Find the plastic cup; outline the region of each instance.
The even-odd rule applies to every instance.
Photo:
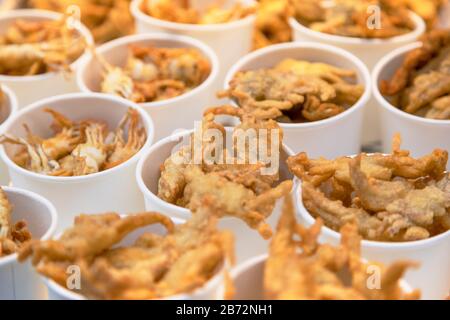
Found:
[[[381,262],[385,264],[389,264],[399,260],[409,260],[419,262],[421,266],[417,269],[411,269],[405,274],[405,279],[412,287],[420,289],[422,293],[422,299],[444,299],[448,296],[450,288],[450,257],[449,253],[450,243],[450,229],[447,232],[424,240],[405,242],[385,242],[362,240],[361,245],[362,253],[362,257],[367,260]],[[314,224],[315,219],[307,210],[304,206],[302,201],[301,182],[297,179],[294,193],[296,210],[299,214],[304,224],[308,227]],[[324,225],[320,239],[321,242],[330,243],[335,245],[340,242],[340,234]]]
[[[7,87],[2,85],[0,90],[2,90],[4,95],[4,100],[0,104],[0,133],[1,135],[7,123],[11,120],[13,114],[17,113],[18,106],[17,99],[15,95],[12,90]],[[5,164],[0,160],[0,185],[9,185],[9,176],[7,168]]]
[[[121,98],[103,94],[94,94],[77,93],[59,96],[42,100],[17,113],[13,120],[7,126],[5,132],[15,136],[26,136],[22,124],[26,123],[35,134],[45,137],[52,134],[50,126],[52,121],[51,117],[43,111],[47,106],[74,120],[97,119],[107,123],[110,130],[114,130],[129,107],[137,109],[147,132],[147,141],[141,150],[130,159],[116,167],[90,175],[71,177],[56,177],[35,173],[16,165],[10,158],[16,147],[12,145],[6,145],[0,149],[0,157],[7,165],[13,186],[25,189],[38,193],[50,200],[57,208],[60,222],[58,226],[58,231],[62,231],[73,224],[73,218],[81,213],[93,213],[114,211],[119,212],[138,212],[144,209],[143,199],[134,178],[134,174],[137,162],[143,151],[151,145],[153,138],[153,126],[151,118],[139,106]]]
[[[38,100],[60,94],[74,92],[78,91],[74,74],[64,74],[61,72],[48,72],[48,73],[30,76],[16,76],[0,75],[0,83],[6,84],[16,93],[20,109],[28,105]],[[45,10],[27,9],[0,12],[0,30],[4,30],[17,19],[23,19],[31,21],[58,20],[62,18],[62,14]],[[89,45],[93,45],[93,39],[88,29],[79,22],[75,22],[74,27],[86,40]],[[81,57],[70,65],[72,71],[76,69]]]
[[[416,156],[420,156],[429,152],[434,148],[441,148],[446,150],[450,150],[450,120],[442,120],[428,119],[410,114],[403,111],[392,105],[381,93],[379,89],[379,85],[380,81],[390,79],[399,66],[400,67],[407,53],[421,46],[421,43],[416,42],[397,49],[385,56],[376,66],[372,74],[373,86],[373,94],[379,106],[378,109],[381,117],[382,135],[382,142],[383,152],[390,152],[392,137],[397,132],[401,133],[402,137],[402,147],[411,151],[412,155]],[[450,162],[446,167],[450,170]]]
[[[357,82],[363,84],[365,88],[363,95],[354,105],[344,112],[336,116],[319,121],[304,123],[279,123],[284,133],[284,143],[295,152],[306,151],[313,156],[337,157],[345,151],[349,154],[359,153],[361,146],[362,119],[364,109],[370,97],[371,82],[368,70],[358,58],[342,49],[325,44],[302,42],[295,42],[270,46],[251,53],[240,59],[229,71],[225,79],[225,88],[229,88],[229,83],[237,72],[257,69],[274,67],[279,62],[287,58],[300,59],[315,62],[327,63],[338,67],[355,70],[357,75]],[[237,106],[231,99],[229,102]],[[335,147],[338,141],[339,148]]]
[[[201,84],[192,90],[177,97],[165,100],[140,104],[146,112],[150,114],[155,123],[155,141],[172,134],[175,130],[183,128],[191,128],[193,122],[201,118],[204,107],[212,103],[213,95],[211,92],[216,81],[219,68],[219,63],[217,57],[211,49],[199,41],[188,37],[163,34],[143,34],[124,37],[107,43],[97,48],[98,54],[103,56],[107,61],[114,65],[124,66],[128,55],[128,46],[132,44],[139,45],[151,45],[161,47],[195,48],[201,52],[210,62],[212,68],[209,77]],[[82,61],[77,73],[77,80],[79,88],[84,92],[99,92],[102,76],[102,71],[100,63],[89,54]]]
[[[164,212],[171,217],[175,217],[184,220],[191,218],[191,213],[188,209],[171,204],[157,197],[158,181],[160,177],[160,166],[171,154],[177,147],[184,144],[193,131],[191,130],[183,133],[165,138],[154,145],[144,154],[138,164],[136,175],[139,187],[144,196],[145,202],[146,210]],[[268,242],[261,237],[258,232],[249,228],[244,222],[237,218],[233,217],[223,217],[219,223],[219,228],[232,231],[235,237],[236,257],[237,262],[242,261],[250,257],[258,255],[267,251]],[[280,180],[293,179],[285,164],[287,157],[293,154],[285,145],[280,155]],[[270,217],[266,220],[274,230],[281,212],[281,202],[278,201]],[[231,128],[226,128],[227,133],[227,140],[231,140]]]
[[[2,187],[6,194],[13,208],[12,216],[13,222],[21,220],[25,220],[32,235],[36,239],[48,240],[54,234],[57,223],[57,214],[53,205],[46,199],[34,193],[21,189],[10,187]],[[27,299],[45,299],[47,295],[45,287],[29,262],[25,263],[18,263],[17,258],[17,254],[13,254],[0,258],[0,300]]]

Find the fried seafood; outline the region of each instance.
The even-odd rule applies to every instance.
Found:
[[[205,8],[199,8],[193,5],[192,1],[186,0],[144,0],[141,8],[143,12],[155,18],[178,23],[193,24],[217,24],[230,22],[242,19],[254,13],[256,8],[252,6],[245,6],[238,2],[232,6],[227,8],[222,6],[220,1]]]
[[[265,263],[264,276],[264,294],[267,299],[326,300],[402,300],[419,299],[420,291],[416,290],[409,293],[404,292],[399,282],[407,269],[416,266],[414,262],[404,261],[398,261],[387,267],[379,263],[371,262],[366,262],[361,259],[360,248],[361,238],[358,234],[356,224],[347,224],[340,229],[342,236],[340,246],[334,247],[328,244],[319,244],[318,240],[323,222],[319,217],[313,226],[308,229],[296,222],[291,198],[286,198],[282,215],[279,221],[276,232],[270,244],[269,256]],[[372,274],[369,270],[374,266],[378,267],[381,276],[379,288],[370,288],[367,284]]]
[[[28,170],[38,173],[53,176],[80,176],[95,173],[115,167],[128,160],[138,152],[146,142],[147,135],[139,114],[137,110],[130,108],[114,132],[108,132],[107,125],[100,121],[88,120],[76,122],[51,109],[43,110],[53,116],[53,137],[43,138],[33,134],[27,124],[23,125],[28,133],[26,137],[15,137],[8,134],[0,136],[0,143],[7,143],[19,146],[12,159],[18,165]]]
[[[303,0],[301,1],[293,1],[294,9],[294,17],[302,24],[313,30],[325,33],[341,36],[374,39],[380,39],[389,38],[405,34],[412,31],[416,26],[409,16],[409,11],[402,5],[395,0],[334,0],[324,5],[323,2],[314,0]]]
[[[27,6],[33,8],[55,11],[63,13],[72,5],[78,6],[80,13],[82,23],[90,29],[96,43],[102,43],[124,36],[134,33],[134,21],[129,9],[131,0],[54,0],[50,1],[46,0],[27,0]]]
[[[322,218],[327,226],[337,231],[346,223],[350,221],[356,222],[360,233],[365,239],[380,241],[410,241],[424,239],[443,233],[450,229],[450,189],[449,184],[450,174],[445,172],[448,155],[447,151],[436,149],[430,154],[417,159],[410,156],[408,151],[400,150],[399,136],[395,136],[392,154],[361,154],[355,157],[342,157],[334,160],[318,159],[309,159],[305,153],[301,153],[288,159],[288,165],[291,171],[302,180],[302,190],[303,204],[312,216]]]
[[[81,268],[81,287],[73,291],[91,299],[156,299],[194,291],[202,286],[229,263],[233,263],[233,237],[229,232],[217,230],[217,212],[210,200],[205,198],[197,211],[190,220],[180,225],[174,225],[171,219],[161,214],[149,212],[121,217],[115,213],[108,213],[96,215],[81,215],[76,218],[73,227],[65,231],[58,240],[33,241],[22,248],[19,254],[19,260],[22,261],[30,257],[37,271],[47,277],[66,287],[68,275],[67,267],[75,265]],[[129,234],[141,228],[158,223],[163,225],[167,232],[166,236],[144,231],[133,243],[122,242]]]
[[[103,67],[103,78],[101,84],[101,92],[117,95],[135,102],[148,102],[166,100],[183,94],[193,89],[203,83],[209,75],[211,70],[210,62],[196,49],[192,48],[167,48],[147,47],[132,45],[129,48],[129,55],[124,67],[112,66],[100,56],[96,55]]]
[[[450,120],[450,30],[433,30],[422,38],[422,46],[409,52],[406,56],[402,64],[396,71],[391,79],[381,81],[380,85],[380,89],[383,94],[388,97],[393,104],[400,109],[411,114],[431,119],[446,120]]]
[[[196,211],[199,200],[206,196],[212,197],[222,216],[232,216],[242,219],[252,228],[257,229],[265,239],[271,236],[271,227],[264,221],[271,215],[276,200],[289,193],[292,187],[292,182],[288,180],[277,184],[279,177],[277,164],[264,162],[258,153],[258,147],[262,154],[262,146],[270,146],[265,149],[271,159],[278,159],[281,146],[282,135],[280,129],[275,121],[247,113],[241,109],[230,106],[220,106],[206,110],[201,128],[196,130],[191,137],[190,143],[171,155],[161,166],[161,174],[158,184],[158,197],[165,201]],[[233,147],[231,153],[225,146],[225,128],[213,120],[216,115],[230,115],[240,117],[241,123],[233,129]],[[276,169],[272,171],[268,168],[275,165]]]
[[[18,251],[27,241],[31,240],[31,234],[27,228],[27,224],[25,221],[21,220],[14,223],[12,221],[12,206],[9,201],[5,192],[0,187],[0,258],[4,256],[12,254]]]
[[[219,92],[219,97],[229,97],[236,101],[240,107],[249,112],[263,112],[279,122],[303,122],[323,120],[334,116],[345,111],[358,101],[364,91],[364,86],[354,83],[356,79],[356,72],[352,70],[341,69],[325,63],[316,63],[291,59],[284,59],[272,68],[237,72],[229,84],[229,89],[223,92]]]
[[[27,76],[41,74],[57,70],[61,70],[68,69],[69,65],[81,56],[86,47],[86,39],[77,31],[72,28],[68,22],[71,16],[67,15],[60,20],[56,21],[33,21],[18,19],[4,30],[0,33],[0,74],[12,76]]]

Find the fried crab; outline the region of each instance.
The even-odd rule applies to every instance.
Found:
[[[364,238],[369,240],[394,242],[419,240],[429,238],[445,232],[450,229],[450,190],[449,186],[450,174],[445,171],[448,158],[448,152],[437,148],[431,154],[418,158],[411,157],[408,151],[400,150],[400,136],[395,136],[392,154],[361,154],[355,157],[343,157],[333,160],[321,159],[309,159],[305,153],[301,153],[288,159],[289,169],[302,180],[302,196],[304,206],[312,216],[322,218],[326,226],[338,231],[346,222],[353,221],[357,224],[359,232]]]
[[[272,119],[282,122],[303,122],[323,120],[332,117],[345,111],[358,101],[364,91],[364,87],[359,84],[354,84],[357,76],[355,71],[343,69],[328,64],[291,59],[284,59],[272,68],[236,72],[229,84],[229,89],[218,94],[219,97],[230,97],[242,108],[250,112],[263,112],[271,115]]]
[[[27,132],[27,137],[17,137],[6,134],[0,136],[0,143],[14,144],[18,146],[12,158],[16,164],[28,170],[45,175],[56,176],[80,176],[95,173],[118,166],[132,157],[143,147],[147,138],[139,113],[136,109],[130,107],[114,132],[109,132],[105,123],[99,121],[89,120],[76,122],[69,119],[57,111],[50,109],[45,109],[54,119],[52,124],[53,136],[47,138],[43,138],[32,133],[29,127],[25,123],[24,127]]]
[[[450,120],[450,30],[434,30],[425,35],[422,39],[422,46],[413,50],[406,54],[401,66],[395,72],[391,79],[381,81],[380,86],[381,93],[388,97],[393,104],[400,109],[408,113],[427,118],[441,120]]]
[[[83,53],[87,45],[86,39],[69,25],[69,20],[74,18],[69,15],[65,15],[62,19],[55,21],[33,21],[18,19],[0,33],[0,74],[11,76],[27,76],[41,74],[57,70],[67,70],[70,64],[80,57]]]
[[[81,215],[75,218],[74,226],[66,230],[59,239],[43,241],[32,241],[22,248],[19,254],[19,260],[23,261],[29,257],[38,272],[66,288],[67,282],[67,267],[77,265],[81,270],[81,288],[73,291],[91,299],[158,299],[191,292],[203,285],[229,264],[234,263],[234,254],[233,235],[226,231],[218,231],[216,227],[218,218],[216,209],[211,201],[205,198],[196,213],[185,224],[175,225],[171,219],[159,213],[147,212],[120,217],[117,213],[109,213],[94,215]],[[140,236],[132,243],[128,243],[126,237],[134,231],[153,224],[160,224],[165,227],[167,233],[163,235],[149,232],[141,232]]]
[[[17,252],[28,241],[30,241],[32,236],[27,227],[27,223],[25,221],[21,220],[14,223],[12,221],[12,206],[9,201],[5,192],[0,187],[0,258],[4,256],[12,254]]]
[[[336,247],[328,244],[319,244],[318,239],[322,226],[322,221],[319,217],[313,226],[307,229],[296,221],[291,198],[286,198],[281,217],[278,224],[276,232],[270,244],[269,256],[265,263],[263,288],[266,299],[323,300],[403,300],[418,299],[421,291],[404,292],[400,284],[400,280],[407,269],[417,265],[411,261],[398,261],[387,267],[379,263],[365,261],[361,259],[360,248],[361,238],[358,234],[356,224],[346,224],[341,229],[341,245]],[[375,266],[381,270],[380,288],[372,289],[367,285],[371,273],[369,268]]]
[[[241,109],[230,106],[221,106],[211,108],[205,111],[201,130],[196,130],[190,140],[190,144],[182,147],[165,160],[161,167],[161,174],[158,184],[158,197],[165,201],[185,207],[195,211],[200,199],[206,196],[212,197],[223,216],[232,216],[242,219],[252,228],[257,229],[264,238],[269,238],[272,232],[270,227],[265,221],[271,214],[276,200],[289,193],[292,187],[292,181],[288,180],[278,184],[279,176],[278,170],[269,173],[263,170],[271,164],[262,162],[258,157],[256,162],[251,161],[255,158],[249,146],[268,145],[266,152],[279,154],[281,146],[282,136],[280,129],[275,121],[247,113]],[[233,155],[225,149],[224,140],[225,131],[224,127],[213,120],[216,115],[230,115],[240,117],[241,123],[233,129]],[[239,137],[245,134],[254,129],[255,135],[248,135],[244,145],[239,143]],[[217,139],[211,139],[210,132],[220,132],[222,136]],[[261,132],[274,131],[275,135],[268,134],[264,136],[258,134]],[[201,159],[196,158],[195,154],[200,154]],[[278,140],[279,145],[274,143],[273,139]],[[200,152],[195,151],[195,147],[200,148]],[[207,131],[213,129],[218,131]]]
[[[162,48],[131,45],[129,48],[129,54],[124,67],[112,66],[99,55],[95,55],[103,67],[103,72],[101,86],[101,92],[120,96],[129,100],[140,103],[158,101],[169,99],[180,95],[193,89],[203,83],[209,75],[211,70],[210,62],[196,48]]]

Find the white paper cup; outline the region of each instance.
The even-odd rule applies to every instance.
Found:
[[[297,42],[274,45],[261,49],[247,55],[238,61],[229,71],[225,79],[225,88],[229,89],[229,83],[237,72],[265,68],[271,68],[284,59],[289,58],[326,63],[342,68],[354,70],[357,75],[357,82],[364,85],[365,89],[363,94],[357,103],[344,112],[336,116],[319,121],[304,123],[279,123],[284,133],[284,143],[295,152],[305,151],[315,157],[323,156],[328,157],[336,157],[343,153],[352,154],[360,152],[361,143],[362,117],[365,106],[370,97],[371,82],[368,70],[358,58],[342,49],[328,45],[317,43]],[[229,102],[237,106],[231,99]],[[339,148],[336,147],[338,141]]]
[[[406,55],[411,51],[421,46],[421,43],[416,42],[397,49],[385,56],[376,66],[373,72],[372,77],[373,94],[378,104],[378,109],[381,116],[382,136],[382,140],[383,152],[390,152],[392,137],[398,131],[402,136],[402,144],[403,148],[410,150],[413,156],[420,156],[429,152],[434,148],[441,148],[446,150],[450,150],[450,120],[442,120],[428,119],[410,114],[403,111],[392,105],[381,93],[379,89],[379,84],[381,80],[388,80],[401,65]],[[450,170],[450,162],[446,167]]]
[[[188,209],[171,204],[157,197],[158,183],[160,176],[160,166],[180,145],[184,145],[192,131],[192,130],[165,138],[154,145],[144,154],[138,164],[136,176],[140,190],[144,195],[146,210],[164,212],[171,217],[187,220],[191,217],[191,213]],[[268,241],[263,239],[259,233],[255,230],[250,229],[244,222],[237,218],[233,217],[223,217],[219,223],[219,228],[232,231],[235,236],[236,260],[239,262],[256,255],[267,252]],[[292,179],[292,175],[289,172],[285,163],[287,157],[293,154],[285,145],[280,155],[280,180]],[[281,212],[281,202],[278,201],[271,215],[267,221],[274,230]],[[227,133],[227,140],[231,140],[231,128],[226,128]]]
[[[255,15],[250,15],[240,20],[219,24],[211,24],[205,25],[177,23],[159,19],[149,16],[141,10],[141,5],[143,0],[133,0],[131,4],[131,10],[136,22],[136,33],[162,32],[180,35],[186,35],[197,39],[205,43],[213,49],[219,58],[221,66],[219,78],[221,83],[228,68],[241,57],[251,51],[252,44]],[[231,5],[237,2],[250,6],[256,3],[252,0],[226,0],[221,2],[224,6]],[[208,1],[210,3],[216,1]]]
[[[420,289],[422,293],[422,299],[444,299],[448,296],[450,288],[450,257],[449,253],[450,243],[450,230],[442,234],[424,240],[405,242],[383,242],[364,240],[361,241],[362,257],[367,260],[380,262],[385,264],[389,264],[399,260],[408,260],[415,261],[420,263],[420,268],[409,270],[405,276],[405,279],[412,287]],[[315,220],[302,204],[301,182],[297,179],[294,192],[296,210],[299,214],[304,224],[308,227],[314,224]],[[326,243],[330,243],[336,245],[340,242],[341,234],[325,226],[324,225],[319,241]]]
[[[129,45],[133,44],[146,46],[150,45],[160,47],[187,48],[196,48],[202,55],[208,59],[211,65],[211,73],[205,81],[192,90],[177,97],[165,100],[140,104],[151,116],[155,123],[155,142],[171,134],[177,129],[188,128],[192,127],[193,122],[201,118],[204,107],[210,105],[213,101],[213,87],[217,79],[219,68],[219,63],[216,55],[211,49],[199,41],[188,37],[163,34],[143,34],[124,37],[107,43],[97,48],[98,54],[102,56],[111,64],[121,66],[125,65],[129,50]],[[102,69],[100,63],[90,55],[86,55],[86,57],[81,63],[77,73],[77,80],[79,88],[84,92],[99,92],[102,78]]]
[[[0,148],[0,157],[8,167],[12,183],[14,186],[33,191],[44,196],[52,202],[58,210],[59,220],[58,231],[64,230],[73,224],[73,218],[81,213],[90,213],[114,211],[119,212],[138,212],[143,210],[144,206],[143,199],[135,180],[134,175],[137,162],[144,150],[150,146],[153,140],[153,126],[151,118],[138,106],[129,101],[109,95],[90,93],[92,94],[75,93],[44,99],[18,112],[12,121],[8,124],[5,132],[15,136],[26,136],[22,124],[26,123],[35,134],[45,137],[52,134],[50,126],[52,118],[42,110],[49,107],[74,120],[95,119],[105,121],[108,125],[110,130],[114,130],[122,117],[126,114],[128,108],[132,107],[138,110],[147,133],[147,141],[141,150],[130,159],[116,167],[91,175],[72,177],[53,177],[32,172],[17,165],[9,158],[14,151],[16,146],[8,145]]]
[[[2,134],[4,129],[6,125],[11,119],[13,115],[17,112],[18,108],[17,98],[16,97],[12,90],[5,86],[1,84],[1,89],[3,92],[5,100],[0,103],[0,134]],[[7,168],[3,161],[0,158],[0,185],[9,185],[9,176]]]
[[[46,199],[34,193],[28,191],[10,187],[2,187],[6,194],[13,208],[12,217],[13,222],[21,220],[25,220],[33,238],[38,239],[47,240],[54,234],[57,223],[57,214],[53,205]],[[9,299],[45,299],[47,295],[45,287],[32,267],[30,262],[22,263],[18,263],[17,258],[17,254],[13,254],[0,258],[0,300]]]
[[[189,293],[180,294],[164,298],[168,300],[205,300],[214,298],[218,288],[224,280],[224,276],[225,268],[221,268],[214,277],[213,277],[203,286]],[[48,289],[49,300],[86,300],[87,298],[73,291],[71,291],[48,278],[42,277]],[[117,246],[127,246],[132,245],[139,236],[147,232],[154,233],[159,235],[163,235],[167,232],[161,225],[155,224],[137,230],[131,233],[120,242]],[[173,222],[178,225],[184,223],[184,221],[176,218],[172,218]]]
[[[18,100],[19,108],[23,108],[28,105],[40,99],[60,94],[74,92],[78,91],[74,74],[64,74],[61,72],[48,72],[48,73],[30,76],[16,76],[0,75],[0,83],[6,84],[16,93]],[[0,30],[4,30],[17,19],[23,19],[31,21],[58,20],[62,18],[62,14],[45,10],[27,9],[19,9],[0,13]],[[93,39],[88,29],[78,21],[73,25],[79,33],[84,37],[89,45],[93,45]],[[81,56],[70,66],[72,70],[76,69]]]

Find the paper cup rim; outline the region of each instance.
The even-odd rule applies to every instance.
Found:
[[[18,101],[17,97],[13,91],[7,86],[3,84],[0,84],[0,89],[6,96],[8,100],[8,104],[10,109],[8,114],[5,120],[1,123],[0,124],[0,133],[2,133],[4,127],[5,129],[7,125],[18,110]]]
[[[126,161],[115,167],[95,173],[82,176],[62,177],[45,175],[28,170],[19,166],[7,155],[4,147],[0,145],[0,158],[6,163],[7,167],[14,171],[19,172],[23,175],[41,181],[56,183],[78,183],[104,177],[128,166],[139,159],[145,150],[153,143],[154,133],[154,125],[150,116],[138,105],[128,100],[110,95],[99,93],[71,93],[51,97],[40,100],[18,111],[7,125],[4,131],[8,132],[15,120],[24,114],[30,113],[46,105],[51,105],[52,103],[69,100],[76,100],[82,98],[87,98],[101,100],[106,102],[118,103],[136,109],[139,113],[142,119],[143,123],[147,125],[147,138],[145,143],[139,151]]]
[[[405,55],[413,50],[421,47],[423,43],[419,42],[415,42],[410,44],[405,45],[394,50],[386,55],[376,64],[372,73],[372,88],[373,94],[376,99],[381,107],[388,111],[408,120],[418,123],[446,126],[450,125],[450,119],[448,120],[430,119],[408,113],[396,107],[389,102],[381,93],[379,89],[379,81],[382,79],[379,79],[381,73],[392,60]]]
[[[321,127],[338,121],[349,116],[366,105],[371,97],[371,79],[369,71],[362,61],[360,59],[350,52],[335,46],[314,42],[301,41],[303,42],[293,42],[277,44],[256,50],[242,57],[230,68],[225,77],[224,86],[225,90],[229,88],[229,83],[237,72],[243,70],[243,66],[256,58],[273,54],[279,51],[294,49],[305,50],[312,49],[319,50],[329,53],[327,54],[338,56],[355,64],[356,68],[362,75],[362,79],[364,87],[364,91],[362,95],[356,103],[343,112],[339,114],[326,119],[316,121],[300,123],[287,123],[277,122],[282,129],[304,129]],[[236,102],[229,98],[231,104],[239,108],[239,106]]]
[[[163,33],[148,33],[144,34],[138,34],[122,37],[108,42],[99,46],[96,50],[100,55],[117,47],[127,46],[134,42],[141,41],[167,40],[176,43],[184,44],[191,48],[197,49],[206,58],[211,62],[211,71],[207,78],[200,84],[191,90],[175,97],[159,101],[141,103],[137,103],[142,107],[147,108],[165,107],[170,108],[170,104],[180,102],[197,94],[201,91],[209,87],[217,78],[219,71],[219,60],[216,54],[209,46],[198,40],[187,36],[179,35],[171,35]],[[87,87],[83,79],[83,75],[88,64],[95,58],[89,53],[81,60],[76,72],[76,80],[78,86],[82,92],[94,92]]]
[[[363,46],[372,45],[378,45],[400,43],[406,43],[410,41],[415,41],[418,37],[424,33],[426,29],[426,25],[423,19],[419,15],[408,9],[410,18],[415,23],[415,29],[405,34],[383,39],[378,38],[370,39],[358,37],[352,37],[329,34],[324,32],[313,30],[302,24],[294,17],[289,17],[288,22],[294,32],[297,31],[322,41],[332,42],[336,44],[345,45],[359,45]]]
[[[137,21],[141,21],[147,24],[155,25],[157,27],[181,32],[185,31],[210,33],[220,31],[228,31],[252,24],[253,24],[256,19],[256,14],[251,14],[241,19],[233,21],[223,23],[215,24],[207,24],[203,25],[195,24],[181,23],[164,20],[153,17],[143,12],[140,8],[143,0],[132,0],[130,7],[130,11]],[[251,0],[241,0],[240,2],[251,4],[255,4],[255,1]]]
[[[143,170],[144,164],[149,156],[154,153],[158,151],[161,147],[172,142],[176,142],[180,139],[188,136],[194,132],[194,128],[189,130],[183,130],[183,131],[169,136],[160,140],[150,147],[145,152],[140,159],[137,165],[136,170],[136,179],[138,186],[146,201],[150,200],[154,203],[158,203],[158,205],[166,210],[172,212],[176,212],[177,216],[182,216],[186,220],[191,217],[191,213],[189,209],[181,207],[163,200],[160,198],[147,187],[144,181],[143,174]],[[287,145],[283,143],[282,146],[285,153],[290,156],[295,154]],[[224,127],[228,131],[232,129],[232,127]],[[229,219],[233,217],[224,217],[224,219]]]
[[[450,239],[450,229],[445,232],[426,239],[410,241],[399,242],[376,241],[363,239],[361,242],[361,247],[365,248],[384,249],[392,250],[399,249],[407,249],[405,250],[427,248],[445,239]],[[316,220],[303,205],[302,194],[302,180],[295,176],[294,193],[293,191],[294,198],[294,202],[297,214],[303,219],[305,220],[308,225],[312,225]],[[341,236],[340,232],[335,231],[324,224],[321,232],[326,236],[340,241]]]
[[[0,12],[0,20],[13,18],[42,18],[52,20],[57,20],[61,18],[63,14],[56,12],[47,10],[35,9],[17,9],[9,11]],[[41,74],[25,76],[20,76],[0,75],[0,82],[6,82],[11,81],[18,82],[35,81],[39,81],[47,79],[59,73],[58,72],[52,71]],[[88,45],[93,45],[94,41],[92,36],[88,28],[78,20],[74,24],[76,30],[85,38]],[[86,52],[86,49],[77,59],[70,64],[70,66],[73,70],[77,67]]]
[[[44,205],[49,213],[50,215],[51,222],[49,227],[40,240],[48,240],[54,233],[57,227],[58,215],[56,209],[52,203],[48,200],[42,196],[34,192],[19,188],[15,187],[6,186],[2,186],[2,189],[7,193],[13,193],[18,194],[31,199]],[[13,262],[17,260],[18,253],[15,253],[4,257],[0,257],[0,268]]]

